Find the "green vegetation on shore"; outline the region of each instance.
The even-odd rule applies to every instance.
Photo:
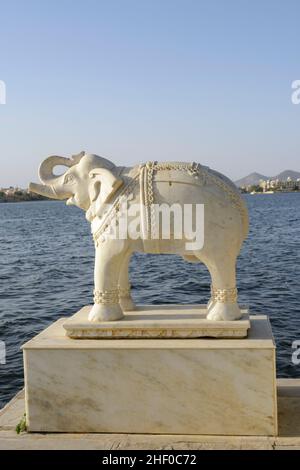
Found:
[[[49,199],[43,196],[26,191],[15,191],[10,193],[0,190],[0,203],[21,202],[30,201],[49,200]]]

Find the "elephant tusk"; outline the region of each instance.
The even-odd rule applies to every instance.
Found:
[[[76,205],[76,203],[74,197],[75,196],[71,196],[68,200],[67,198],[66,205],[70,206],[71,205]]]

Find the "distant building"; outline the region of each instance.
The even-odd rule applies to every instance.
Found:
[[[270,180],[272,179],[265,180],[261,180],[259,184],[259,185],[263,190],[263,192],[272,191],[272,190],[277,191],[287,191],[300,190],[300,179],[294,180],[289,177],[284,181],[278,179]]]
[[[4,193],[5,196],[9,198],[9,197],[13,197],[17,194],[27,194],[28,192],[28,190],[23,189],[19,187],[15,187],[11,186],[7,188],[0,188],[0,192],[3,193]]]

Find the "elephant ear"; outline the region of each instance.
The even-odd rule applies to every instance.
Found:
[[[102,168],[94,168],[89,174],[89,176],[93,181],[90,192],[91,202],[93,202],[97,199],[100,193],[101,203],[106,203],[112,196],[124,183],[122,179],[117,177],[109,170]]]

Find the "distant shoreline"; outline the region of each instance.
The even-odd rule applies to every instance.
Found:
[[[13,204],[20,203],[37,202],[63,202],[61,201],[50,199],[40,199],[42,200],[36,199],[37,200],[32,199],[34,200],[20,200],[6,201],[0,200],[0,204]]]
[[[22,195],[0,195],[0,203],[12,203],[27,202],[46,201],[50,201],[51,199],[35,194],[27,193],[22,193]]]
[[[15,203],[27,202],[31,202],[48,201],[56,202],[59,200],[56,200],[48,198],[38,195],[30,194],[28,192],[28,194],[20,196],[7,196],[1,197],[0,195],[0,204]],[[263,192],[249,192],[241,191],[242,196],[243,195],[268,195],[268,196],[276,194],[299,194],[300,192],[300,191],[294,191],[296,190],[292,191],[285,191]]]
[[[300,192],[299,190],[293,190],[291,191],[265,191],[267,192],[259,191],[251,191],[253,192],[247,191],[241,191],[241,194],[256,195],[266,195],[283,194],[299,194]]]

